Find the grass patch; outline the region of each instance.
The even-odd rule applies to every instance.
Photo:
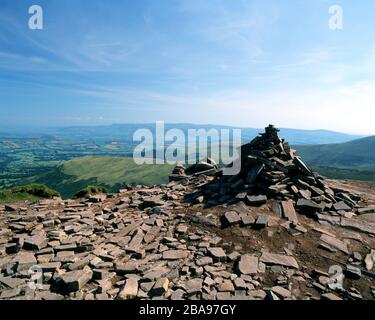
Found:
[[[98,186],[89,186],[81,190],[74,195],[75,198],[83,198],[92,195],[99,194],[108,193],[108,191],[106,188]]]
[[[0,190],[0,202],[5,203],[18,202],[25,201],[30,200],[28,201],[33,201],[41,199],[51,199],[54,197],[58,197],[61,195],[57,191],[53,190],[46,186],[41,184],[33,184],[31,185],[20,186],[9,189],[4,190]]]

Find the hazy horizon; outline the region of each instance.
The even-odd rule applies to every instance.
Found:
[[[22,125],[10,126],[4,125],[0,127],[0,133],[13,133],[11,132],[24,133],[30,132],[37,133],[43,133],[49,130],[57,130],[67,128],[79,128],[102,127],[120,126],[133,125],[140,125],[139,129],[143,125],[151,126],[155,125],[155,122],[134,122],[132,123],[119,123],[97,124],[87,124],[65,125],[54,125],[50,126],[46,125],[32,126],[33,125],[27,126]],[[216,127],[224,127],[244,129],[252,129],[257,130],[261,133],[268,124],[261,127],[254,127],[238,126],[227,124],[201,123],[177,122],[169,122],[164,125],[174,126],[173,125],[209,126]],[[368,137],[373,135],[339,131],[321,128],[311,129],[300,128],[280,127],[276,125],[277,128],[281,130],[290,130],[313,131],[325,131],[329,132],[355,136],[362,137]]]

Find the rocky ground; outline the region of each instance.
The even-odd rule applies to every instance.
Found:
[[[108,196],[100,195],[78,200],[45,200],[30,204],[8,205],[0,207],[0,299],[72,299],[97,300],[138,298],[143,299],[202,299],[207,300],[250,299],[375,299],[374,263],[375,259],[375,210],[370,206],[375,204],[373,191],[362,184],[329,181],[330,184],[348,188],[348,192],[361,191],[360,195],[366,202],[367,212],[352,218],[352,224],[312,219],[298,213],[298,224],[294,225],[274,208],[280,201],[270,200],[261,206],[249,206],[241,202],[208,207],[202,203],[192,204],[184,200],[187,194],[195,190],[197,184],[172,182],[167,185],[150,188],[137,188]],[[342,288],[334,282],[343,277]]]

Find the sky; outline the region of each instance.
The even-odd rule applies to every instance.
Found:
[[[302,0],[117,0],[0,0],[0,130],[15,127],[40,126],[105,125],[115,123],[141,123],[157,121],[228,125],[260,128],[272,123],[280,127],[311,129],[325,129],[358,134],[375,134],[375,36],[375,1]],[[29,7],[36,4],[43,8],[43,30],[29,29]],[[343,28],[334,30],[328,26],[332,16],[328,9],[333,5],[339,5],[343,11]]]

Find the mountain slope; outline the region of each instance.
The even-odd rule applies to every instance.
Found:
[[[86,157],[78,158],[64,162],[62,165],[45,174],[30,178],[32,182],[43,183],[56,190],[65,198],[71,197],[78,191],[90,185],[94,185],[106,187],[109,191],[115,191],[127,185],[132,185],[136,184],[149,185],[168,183],[168,177],[174,166],[166,165],[138,165],[134,163],[133,158],[111,157]]]
[[[303,146],[295,146],[299,155],[303,158],[306,163],[312,166],[341,168],[346,169],[353,169],[363,171],[368,171],[375,172],[375,136],[364,138],[344,143],[338,144],[315,145]]]

